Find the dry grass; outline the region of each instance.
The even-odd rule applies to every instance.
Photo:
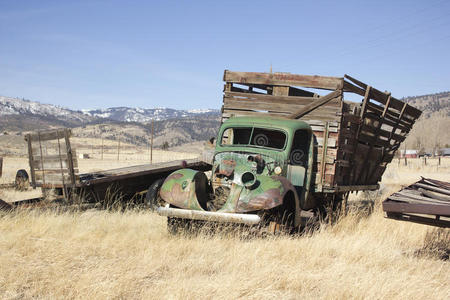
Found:
[[[206,298],[327,298],[377,298],[448,299],[450,295],[450,263],[439,259],[430,250],[424,255],[423,249],[433,249],[434,245],[448,245],[448,240],[440,238],[427,226],[384,219],[377,200],[374,213],[368,216],[353,212],[333,226],[324,227],[310,235],[245,239],[228,233],[218,234],[201,234],[197,236],[171,236],[167,233],[164,218],[145,211],[110,212],[104,211],[89,211],[82,213],[63,213],[26,211],[0,215],[0,297],[8,299],[25,298]],[[408,170],[393,164],[385,175],[382,192],[354,197],[353,202],[363,197],[375,197],[379,200],[402,185],[413,182],[421,174],[450,182],[450,173],[447,166],[440,169]],[[448,236],[448,231],[440,236]]]
[[[450,292],[450,266],[448,262],[415,255],[416,250],[422,248],[427,231],[427,226],[404,223],[383,219],[379,211],[367,218],[350,215],[333,227],[325,228],[309,237],[285,237],[242,239],[238,237],[225,235],[200,235],[196,237],[171,236],[166,233],[164,218],[145,212],[110,213],[103,211],[65,214],[27,212],[3,216],[0,220],[0,294],[2,298],[54,297],[59,298],[247,298],[350,298],[423,298],[448,299]]]

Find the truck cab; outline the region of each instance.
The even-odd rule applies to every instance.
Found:
[[[234,117],[224,122],[220,127],[213,158],[211,172],[208,177],[205,173],[188,169],[183,169],[173,172],[164,182],[160,190],[160,196],[168,206],[157,209],[159,213],[169,217],[244,223],[253,218],[255,224],[261,222],[263,218],[276,219],[277,223],[286,222],[293,227],[300,225],[300,213],[302,208],[307,209],[312,205],[310,193],[313,153],[313,137],[311,128],[307,123],[297,120],[270,118],[270,122],[264,117]]]

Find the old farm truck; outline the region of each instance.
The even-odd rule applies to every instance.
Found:
[[[286,73],[269,73],[235,72],[226,70],[224,74],[224,88],[221,126],[219,130],[211,165],[211,173],[187,168],[176,170],[164,179],[156,180],[149,189],[148,198],[159,214],[167,217],[170,231],[181,223],[197,220],[249,224],[274,224],[279,228],[294,229],[301,226],[301,211],[311,211],[319,215],[327,211],[326,207],[337,208],[351,191],[376,190],[387,165],[421,113],[421,111],[395,98],[389,93],[378,90],[347,75],[343,77],[332,77],[297,75]],[[346,93],[358,94],[363,100],[358,103],[343,100]]]

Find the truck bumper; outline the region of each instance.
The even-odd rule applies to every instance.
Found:
[[[261,220],[260,216],[253,214],[225,213],[217,212],[202,211],[182,209],[176,208],[162,207],[157,208],[157,213],[162,216],[187,219],[221,222],[237,223],[241,224],[252,225],[258,224]]]

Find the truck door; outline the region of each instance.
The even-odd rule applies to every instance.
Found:
[[[297,130],[295,133],[292,144],[288,163],[287,172],[287,177],[295,187],[300,200],[300,204],[305,203],[306,198],[308,197],[310,177],[311,174],[310,165],[312,165],[312,155],[310,155],[310,151],[312,151],[312,147],[311,138],[312,134],[307,130]]]
[[[294,136],[289,158],[288,167],[288,178],[294,186],[302,187],[304,185],[304,181],[306,173],[306,169],[308,165],[308,158],[310,134],[307,130],[297,130]]]

